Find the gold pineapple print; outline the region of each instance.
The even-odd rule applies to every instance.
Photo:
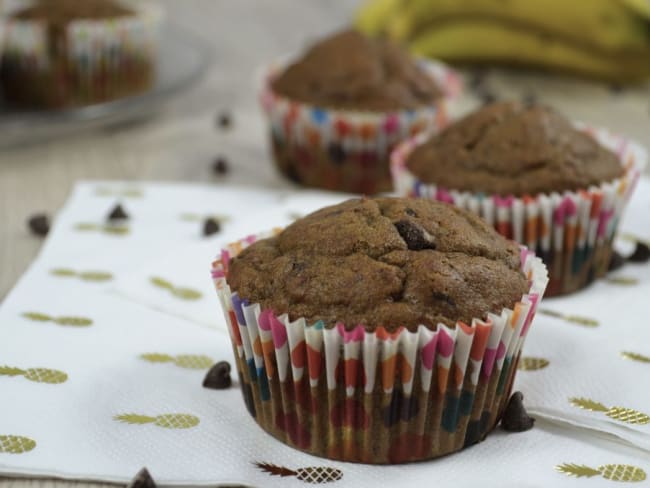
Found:
[[[646,356],[638,353],[626,351],[622,351],[624,352],[621,352],[621,356],[626,359],[644,363],[650,363],[650,356]]]
[[[563,320],[567,322],[576,324],[588,327],[596,327],[600,324],[597,320],[587,317],[575,315],[568,314],[564,314],[553,310],[545,309],[539,309],[538,313]]]
[[[343,473],[339,469],[328,467],[306,467],[293,470],[282,466],[278,466],[270,463],[256,462],[255,465],[263,471],[272,475],[284,477],[294,476],[299,480],[307,483],[318,484],[327,483],[337,481],[343,477]]]
[[[23,369],[7,366],[0,366],[0,376],[21,376],[30,381],[39,383],[56,384],[64,383],[68,379],[68,375],[64,372],[57,370],[42,368],[32,368],[24,370]]]
[[[571,463],[563,463],[555,467],[556,470],[569,476],[579,477],[586,477],[601,476],[607,480],[625,482],[637,482],[644,481],[647,476],[644,470],[635,466],[619,464],[609,464],[600,466],[596,468],[592,468],[588,466]]]
[[[152,416],[130,413],[126,414],[121,414],[114,416],[114,420],[130,424],[137,424],[141,425],[146,424],[152,424],[162,428],[175,429],[186,429],[194,427],[199,424],[200,419],[194,415],[179,413],[164,414],[156,416]]]
[[[80,327],[84,327],[92,325],[93,321],[89,318],[73,316],[67,316],[53,317],[43,313],[35,312],[26,312],[21,315],[30,320],[40,322],[52,322],[58,325],[65,326]]]
[[[524,371],[533,371],[543,369],[547,367],[550,363],[547,359],[543,358],[535,357],[521,357],[518,365],[518,369]]]
[[[206,369],[210,367],[214,364],[214,360],[208,356],[202,355],[189,355],[189,354],[173,356],[167,354],[157,353],[147,353],[140,355],[140,358],[151,363],[172,363],[179,367],[189,369]]]
[[[112,235],[121,236],[128,234],[130,232],[130,228],[124,224],[97,224],[89,222],[82,222],[75,225],[75,230],[83,232],[89,232],[94,231]]]
[[[162,278],[158,277],[151,277],[150,282],[155,286],[159,288],[168,290],[170,293],[178,298],[185,300],[196,300],[202,298],[202,293],[196,290],[190,288],[184,287],[179,287],[174,285],[168,281]]]
[[[9,435],[0,435],[0,453],[20,454],[31,451],[36,447],[36,442],[29,438],[21,436]]]
[[[78,272],[74,270],[66,268],[56,268],[49,271],[53,276],[62,277],[76,277],[84,281],[95,282],[101,282],[110,280],[114,277],[111,273],[102,271],[88,271]]]
[[[601,403],[585,398],[579,398],[575,397],[568,400],[572,405],[586,410],[605,413],[605,415],[615,420],[630,424],[644,425],[650,423],[650,416],[644,413],[631,409],[617,406],[611,407],[607,407]]]

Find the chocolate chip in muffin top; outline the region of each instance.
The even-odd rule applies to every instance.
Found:
[[[454,190],[518,196],[583,189],[616,179],[622,175],[623,169],[617,156],[602,146],[588,134],[575,128],[566,118],[551,108],[535,104],[527,105],[516,102],[502,102],[489,105],[463,118],[415,149],[407,160],[407,167],[420,180]]]
[[[272,88],[280,94],[292,99],[322,107],[370,111],[385,111],[417,108],[432,103],[441,96],[441,91],[433,80],[406,51],[386,40],[370,39],[352,29],[335,34],[310,48],[301,59],[288,67],[273,83]]]
[[[440,322],[453,327],[458,320],[468,323],[474,318],[484,318],[488,311],[498,313],[505,307],[511,308],[528,289],[528,283],[520,268],[520,255],[518,246],[502,237],[475,215],[447,204],[421,199],[378,198],[349,200],[339,205],[324,208],[293,223],[277,236],[254,243],[230,262],[227,280],[232,290],[251,303],[260,303],[264,309],[271,309],[277,314],[288,313],[292,321],[303,316],[311,323],[322,319],[329,328],[342,321],[348,328],[362,324],[369,330],[382,326],[392,330],[401,325],[414,331],[420,323],[433,328]]]

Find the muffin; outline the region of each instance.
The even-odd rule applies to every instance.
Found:
[[[439,134],[421,135],[402,144],[392,155],[391,168],[396,190],[402,196],[417,196],[448,202],[479,214],[505,236],[527,246],[543,259],[549,269],[550,281],[546,296],[559,295],[576,291],[607,272],[614,234],[626,203],[635,186],[646,158],[644,151],[637,145],[607,132],[573,124],[553,109],[539,105],[526,105],[515,102],[501,102],[486,106],[451,125]]]
[[[292,447],[331,459],[378,464],[409,462],[441,456],[482,440],[498,421],[509,395],[522,345],[547,282],[545,266],[533,254],[504,238],[471,212],[446,204],[424,199],[354,199],[317,211],[267,238],[249,238],[230,246],[213,265],[212,273],[232,339],[244,399],[251,415],[265,431]]]
[[[7,102],[23,107],[58,109],[100,103],[144,92],[151,88],[155,80],[158,36],[161,12],[155,5],[141,2],[129,4],[112,0],[36,0],[23,2],[20,7],[7,14],[6,47],[0,72],[0,79]]]
[[[458,77],[440,64],[415,60],[400,48],[384,40],[370,39],[355,31],[342,31],[312,46],[296,63],[272,66],[264,80],[261,97],[262,107],[268,119],[274,160],[280,171],[291,180],[306,186],[369,194],[390,190],[389,156],[391,148],[399,141],[424,129],[436,129],[445,125],[447,118],[447,99],[459,91]]]

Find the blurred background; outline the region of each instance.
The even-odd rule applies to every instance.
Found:
[[[106,65],[128,63],[128,76],[92,86],[68,107],[65,90],[68,77],[41,79],[28,86],[20,77],[21,69],[37,66],[44,51],[55,57],[71,47],[62,46],[57,33],[67,25],[58,17],[40,42],[24,17],[20,26],[11,17],[26,3],[5,0],[0,33],[6,41],[2,67],[5,99],[0,106],[0,293],[3,297],[34,256],[42,242],[30,236],[24,221],[35,212],[56,213],[76,181],[87,179],[194,181],[218,185],[239,184],[270,187],[292,187],[274,170],[267,145],[265,125],[259,110],[258,93],[261,67],[280,57],[295,54],[328,33],[355,24],[370,35],[391,37],[419,54],[443,59],[456,66],[463,77],[464,93],[451,110],[457,116],[492,100],[511,99],[551,104],[569,117],[620,132],[650,147],[650,85],[646,78],[650,70],[650,2],[643,0],[603,0],[590,2],[465,0],[378,0],[374,2],[314,0],[191,0],[130,3],[135,10],[146,8],[147,23],[161,22],[157,65],[150,66],[147,59],[151,32],[139,24],[124,27],[127,38],[143,44],[132,60],[109,58]],[[78,57],[86,63],[86,49],[93,55],[95,30],[79,30]],[[84,0],[43,0],[45,12],[58,2],[59,10],[83,8]],[[40,104],[16,103],[16,90],[30,93]],[[116,41],[124,39],[110,30]],[[32,48],[35,54],[21,59]]]

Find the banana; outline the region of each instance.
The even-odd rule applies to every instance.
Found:
[[[598,54],[575,45],[560,42],[527,30],[508,28],[493,23],[477,21],[467,21],[448,24],[427,32],[408,44],[413,52],[422,56],[428,56],[450,61],[469,63],[504,63],[518,65],[533,65],[544,68],[590,76],[612,81],[630,81],[642,79],[649,74],[648,55],[630,55],[608,56]]]
[[[385,34],[394,39],[410,45],[415,52],[452,61],[495,62],[530,65],[575,72],[611,80],[624,81],[641,78],[650,74],[650,4],[645,0],[596,0],[572,2],[564,0],[508,0],[507,5],[500,0],[376,0],[361,9],[356,20],[357,28],[372,35]]]

